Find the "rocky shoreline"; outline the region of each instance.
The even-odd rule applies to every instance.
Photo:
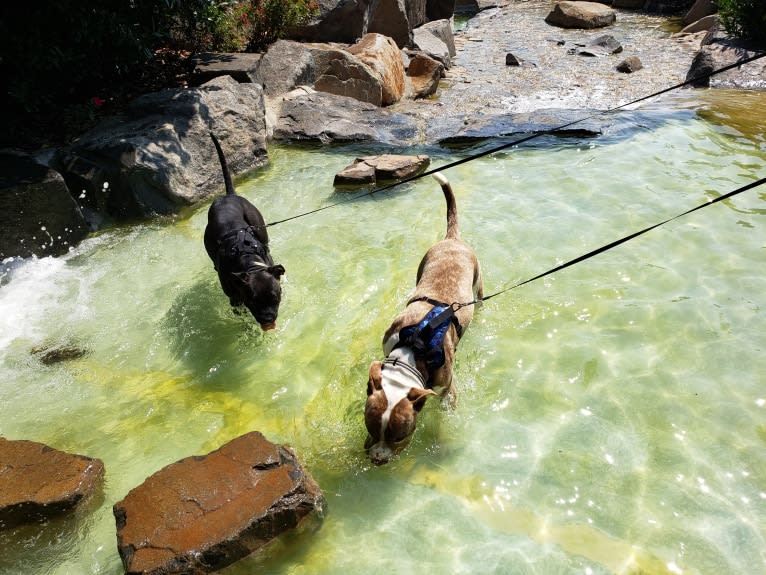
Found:
[[[554,26],[548,22],[553,4],[548,0],[477,2],[479,12],[456,30],[453,18],[427,22],[426,14],[409,14],[425,24],[409,30],[406,18],[388,14],[378,22],[378,29],[391,34],[369,33],[355,44],[278,41],[264,54],[227,54],[198,60],[197,79],[201,86],[150,93],[135,100],[121,117],[110,118],[66,147],[29,154],[11,150],[0,151],[3,176],[0,182],[5,205],[0,218],[0,260],[63,254],[92,231],[113,223],[175,213],[220,191],[221,180],[208,135],[211,130],[218,134],[235,175],[242,175],[268,162],[268,141],[375,142],[386,148],[439,145],[545,130],[572,120],[574,111],[608,109],[682,82],[698,71],[708,71],[755,53],[737,45],[722,34],[709,4],[689,30],[675,35],[669,27],[678,21],[642,11],[612,8],[592,2],[559,2],[585,12],[582,24]],[[715,78],[713,85],[766,89],[766,68],[758,62]],[[605,37],[619,47],[606,52],[586,48]],[[610,15],[594,28],[587,11]],[[400,36],[409,44],[401,48],[390,38]]]

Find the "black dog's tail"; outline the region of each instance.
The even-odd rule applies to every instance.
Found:
[[[459,239],[458,220],[456,201],[450,184],[446,177],[439,172],[433,174],[433,176],[441,186],[442,190],[444,194],[447,206],[447,231],[444,239]]]
[[[226,192],[227,195],[235,195],[236,193],[233,186],[229,169],[223,152],[218,140],[214,134],[210,131],[210,135],[216,148],[220,163],[222,168]]]

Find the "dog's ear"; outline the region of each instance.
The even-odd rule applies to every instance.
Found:
[[[428,397],[438,395],[433,390],[417,388],[412,388],[408,393],[407,398],[411,403],[415,412],[420,412],[424,405]]]
[[[371,395],[374,391],[382,389],[382,376],[381,372],[382,368],[382,362],[378,361],[374,361],[370,366],[369,373],[369,377],[367,389],[367,396]]]
[[[278,279],[285,273],[285,269],[281,264],[277,264],[268,268],[269,273]]]

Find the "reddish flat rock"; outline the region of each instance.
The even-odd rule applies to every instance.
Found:
[[[66,453],[37,442],[22,440],[8,440],[0,437],[0,529],[43,521],[70,511],[95,491],[104,473],[103,461],[79,455]]]
[[[375,156],[368,156],[355,159],[353,163],[345,168],[335,176],[334,186],[344,186],[370,184],[386,180],[401,180],[415,175],[426,169],[430,163],[430,158],[426,155],[420,155],[414,156],[386,154]]]
[[[317,485],[301,466],[293,452],[286,447],[274,445],[257,432],[252,432],[235,439],[205,456],[192,456],[167,466],[148,478],[113,507],[117,528],[118,549],[127,574],[196,574],[216,571],[254,552],[285,531],[298,527],[310,516],[322,514],[325,501]]]

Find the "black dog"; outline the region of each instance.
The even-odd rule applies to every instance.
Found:
[[[207,226],[204,235],[204,245],[218,273],[223,292],[229,297],[232,306],[246,305],[264,331],[275,328],[281,296],[280,278],[285,272],[283,265],[275,265],[269,252],[266,226],[260,211],[246,199],[235,193],[227,163],[219,142],[211,132],[222,168],[227,195],[215,199],[209,209]]]

